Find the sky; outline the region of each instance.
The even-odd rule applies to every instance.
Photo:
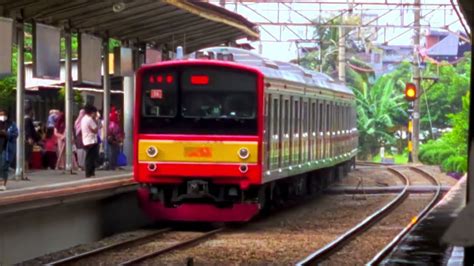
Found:
[[[273,22],[304,24],[316,19],[321,15],[326,18],[331,18],[340,14],[341,10],[348,9],[348,4],[288,3],[250,3],[246,2],[237,4],[227,1],[226,8],[243,16],[253,22],[261,22],[269,24]],[[412,8],[403,9],[399,7],[375,5],[355,5],[353,14],[362,15],[364,24],[373,25],[359,30],[353,28],[353,32],[369,34],[374,33],[371,40],[375,43],[382,43],[386,41],[392,45],[402,45],[413,44],[413,38],[414,30],[398,27],[392,27],[375,31],[375,25],[390,25],[394,26],[409,25],[414,21],[414,13]],[[298,39],[311,40],[314,29],[312,26],[280,26],[262,25],[260,29],[261,41],[251,43],[255,51],[270,59],[286,61],[297,58],[297,48],[294,40]],[[422,0],[421,20],[422,34],[430,28],[439,29],[449,24],[449,30],[457,32],[463,30],[458,18],[450,4],[450,0]],[[386,0],[355,0],[355,3],[382,3]],[[388,0],[389,3],[413,3],[413,0]],[[311,41],[300,42],[299,46],[312,46]],[[323,0],[327,2],[345,2],[345,0]],[[434,4],[446,4],[449,6],[431,6]]]

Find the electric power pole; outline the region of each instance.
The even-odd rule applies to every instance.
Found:
[[[419,54],[418,52],[420,44],[420,23],[421,11],[420,0],[415,0],[414,17],[414,50],[413,77],[418,93],[417,98],[414,102],[413,112],[412,119],[413,132],[412,137],[412,159],[414,163],[419,162],[418,158],[419,144],[420,120],[420,113],[419,94],[421,90],[420,60]]]
[[[339,29],[338,54],[338,71],[339,69],[338,76],[339,80],[345,83],[346,79],[345,74],[345,68],[346,64],[345,59],[345,34],[344,27],[340,26]]]

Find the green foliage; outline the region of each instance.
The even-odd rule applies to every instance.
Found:
[[[9,109],[12,105],[14,101],[15,90],[14,89],[16,85],[16,78],[14,77],[6,77],[8,78],[1,79],[0,82],[0,108],[2,108]]]
[[[396,82],[392,79],[390,75],[383,75],[369,88],[365,82],[361,89],[354,89],[354,93],[356,97],[359,136],[360,156],[364,159],[370,159],[373,155],[377,153],[378,148],[382,142],[392,145],[395,141],[393,134],[388,133],[394,126],[393,115],[405,112],[402,110],[402,95],[394,93],[395,86]]]
[[[314,21],[315,26],[315,30],[312,37],[319,42],[317,43],[319,51],[314,51],[307,54],[300,60],[300,64],[304,67],[326,73],[331,76],[335,77],[337,76],[338,56],[338,50],[339,32],[341,29],[337,27],[318,27],[318,24],[328,24],[336,26],[342,23],[352,25],[357,25],[361,21],[359,16],[353,15],[355,16],[346,17],[344,21],[339,17],[335,19],[324,18],[319,21]],[[346,38],[346,46],[348,51],[357,51],[361,49],[361,38],[353,34],[349,34],[344,31]]]
[[[462,109],[464,105],[461,100],[462,96],[469,90],[471,64],[471,56],[469,52],[455,66],[445,63],[437,64],[427,63],[421,74],[422,78],[421,86],[419,90],[421,132],[430,132],[432,128],[444,128],[454,125],[453,131],[443,136],[443,142],[432,141],[424,145],[424,149],[421,154],[426,162],[442,164],[448,169],[464,169],[463,158],[466,151],[465,144],[467,135],[467,116]],[[346,67],[346,84],[353,89],[357,103],[358,126],[359,132],[360,155],[364,160],[376,155],[382,141],[388,146],[395,144],[394,132],[398,130],[406,130],[408,119],[408,104],[404,97],[405,83],[413,81],[413,75],[412,62],[404,61],[394,70],[380,77],[374,82],[374,72],[367,71],[371,66],[355,57],[346,60],[356,68]],[[334,20],[322,19],[315,23],[314,39],[318,40],[317,44],[318,50],[309,53],[299,61],[302,66],[325,73],[333,77],[337,77],[339,32],[340,28],[335,26],[342,24],[358,24],[360,19],[357,15],[348,17],[344,22],[340,17]],[[372,51],[378,49],[370,43],[369,33],[359,31],[356,35],[354,31],[346,34],[346,50],[348,54],[364,51]],[[399,148],[406,147],[406,140],[397,140]],[[335,25],[333,27],[317,27],[318,23]],[[460,112],[460,114],[448,115]]]
[[[0,80],[0,108],[4,108],[8,109],[12,106],[14,102],[16,82],[17,60],[18,51],[17,47],[14,46],[12,56],[12,69],[13,74]],[[30,62],[33,60],[32,53],[33,46],[32,41],[32,29],[31,25],[27,24],[25,26],[25,36],[24,43],[25,51],[24,56],[25,62]],[[73,34],[71,39],[72,45],[72,57],[77,58],[78,41],[77,34]],[[109,51],[112,52],[114,47],[120,46],[120,41],[115,39],[110,39],[109,44]],[[74,94],[74,100],[78,105],[82,105],[83,100],[79,92],[75,91]],[[65,42],[63,37],[60,44],[61,46],[61,58],[64,59],[65,57]],[[60,97],[64,100],[64,89],[59,92]]]
[[[428,63],[423,73],[423,77],[434,77],[438,78],[438,81],[424,80],[421,84],[425,91],[420,100],[421,113],[424,114],[421,118],[421,128],[428,129],[430,128],[427,105],[428,104],[433,126],[437,128],[447,128],[450,124],[446,114],[456,113],[460,112],[462,107],[461,97],[469,90],[470,74],[470,68],[471,62],[470,55],[467,53],[457,66],[444,63],[438,66],[438,65]]]
[[[462,98],[462,110],[458,113],[448,115],[450,123],[453,126],[452,131],[445,133],[442,137],[437,140],[432,140],[421,146],[419,157],[422,162],[428,164],[440,165],[444,171],[453,172],[467,172],[467,147],[469,108],[469,92],[468,94]]]
[[[78,39],[77,34],[72,34],[71,37],[72,56],[72,58],[77,58],[78,56]],[[61,47],[60,48],[61,54],[61,58],[64,59],[66,57],[65,52],[65,39],[63,38],[61,38],[61,44],[60,42]]]
[[[83,106],[84,102],[83,103],[83,98],[80,92],[74,90],[73,93],[73,99],[74,103],[78,106]],[[59,98],[61,101],[65,101],[65,88],[63,87],[61,87],[58,93]]]

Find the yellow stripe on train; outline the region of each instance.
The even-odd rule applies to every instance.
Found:
[[[174,141],[152,140],[139,140],[138,159],[140,161],[180,162],[213,162],[238,163],[243,162],[252,163],[256,163],[258,158],[258,142],[216,141]],[[249,154],[248,158],[242,159],[239,155],[239,151],[243,148],[247,149]]]

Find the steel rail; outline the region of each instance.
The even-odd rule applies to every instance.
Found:
[[[427,204],[423,210],[419,212],[417,216],[413,218],[411,222],[387,245],[377,254],[373,257],[371,261],[366,264],[368,265],[379,265],[393,250],[396,246],[402,239],[404,237],[410,232],[411,232],[421,219],[425,217],[429,210],[431,210],[441,197],[441,183],[433,176],[424,170],[416,167],[409,167],[409,169],[418,173],[428,179],[438,187],[434,194],[431,201]]]
[[[402,173],[392,168],[387,168],[387,170],[393,173],[398,177],[404,182],[405,186],[401,193],[399,193],[397,197],[355,226],[322,248],[311,254],[304,259],[298,262],[296,265],[314,265],[326,258],[344,245],[345,242],[354,237],[360,234],[368,229],[379,220],[384,217],[388,214],[396,207],[400,205],[408,196],[408,189],[410,185],[410,180]]]
[[[395,164],[386,163],[378,162],[362,161],[356,161],[356,165],[369,166],[395,166]]]
[[[222,227],[217,229],[216,229],[203,234],[199,236],[179,243],[171,246],[154,251],[150,252],[146,254],[132,259],[121,263],[118,265],[130,265],[138,263],[151,258],[156,257],[165,253],[179,249],[185,247],[203,240],[208,238],[214,235],[219,232],[223,231],[226,228]]]
[[[122,247],[132,243],[147,239],[169,231],[173,228],[163,228],[146,235],[133,238],[129,239],[116,243],[104,246],[88,251],[68,257],[45,264],[48,265],[58,265],[75,262],[88,257],[111,250],[118,247]]]

